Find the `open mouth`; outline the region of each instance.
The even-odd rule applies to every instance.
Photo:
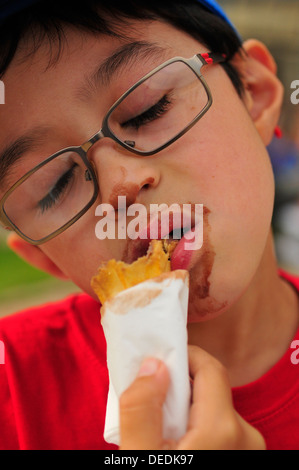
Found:
[[[170,256],[176,251],[180,251],[192,240],[197,221],[196,214],[196,209],[197,205],[193,204],[176,204],[176,210],[167,210],[152,214],[150,214],[150,219],[138,233],[134,234],[128,239],[126,248],[121,260],[129,264],[146,255],[152,240],[165,240],[167,253],[169,251],[169,245],[171,245]]]
[[[122,260],[126,263],[131,264],[138,259],[148,254],[150,249],[150,245],[153,240],[162,240],[162,246],[164,251],[170,255],[170,259],[176,248],[179,243],[186,233],[186,232],[190,231],[190,228],[183,227],[179,227],[171,230],[166,236],[152,239],[148,238],[144,239],[138,238],[134,240],[129,240]]]
[[[172,240],[179,240],[183,237],[187,230],[187,228],[175,228],[168,234],[167,239]]]

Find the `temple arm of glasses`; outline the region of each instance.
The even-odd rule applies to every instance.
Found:
[[[201,54],[198,54],[197,57],[202,61],[203,65],[207,65],[209,64],[225,62],[227,60],[227,56],[225,54],[215,53],[205,53]]]

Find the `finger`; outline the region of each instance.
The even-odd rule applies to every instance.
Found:
[[[136,380],[132,384],[120,397],[120,446],[121,450],[140,450],[145,449],[158,450],[163,448],[163,404],[165,400],[169,383],[169,375],[166,366],[162,362],[155,359],[149,359],[143,365]]]
[[[239,446],[242,450],[266,450],[266,444],[265,440],[262,435],[258,430],[254,428],[248,423],[239,415],[237,415],[237,419],[238,419],[243,430],[242,440]]]
[[[189,420],[189,429],[195,429],[199,430],[208,423],[218,423],[228,415],[234,411],[232,399],[232,394],[230,385],[228,375],[224,367],[214,358],[206,352],[196,347],[191,346],[189,349],[189,363],[190,373],[193,378],[193,390],[192,403]]]
[[[193,402],[198,402],[204,400],[205,404],[212,403],[214,404],[220,402],[223,404],[232,405],[232,396],[228,373],[221,363],[205,351],[197,347],[189,346],[189,368],[191,376],[193,379]]]
[[[234,408],[230,383],[227,371],[220,362],[201,349],[193,346],[189,348],[189,364],[191,376],[193,377],[193,394],[187,433],[183,437],[180,441],[177,447],[178,450],[217,450],[265,448],[262,436],[239,416]]]

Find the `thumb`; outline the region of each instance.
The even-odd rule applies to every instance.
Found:
[[[162,409],[166,396],[169,383],[169,374],[164,363],[157,359],[149,358],[142,365],[137,378],[125,392],[120,396],[120,450],[157,450],[163,448],[163,414]]]

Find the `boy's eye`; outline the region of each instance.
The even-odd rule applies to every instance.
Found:
[[[74,162],[70,169],[60,176],[56,182],[46,196],[38,202],[38,206],[43,213],[55,206],[58,202],[67,189],[71,184],[75,174],[78,164]]]
[[[172,103],[171,102],[169,95],[164,95],[159,101],[149,108],[141,113],[120,124],[121,128],[126,129],[132,128],[138,130],[142,126],[150,123],[158,119],[164,115],[169,110]]]

